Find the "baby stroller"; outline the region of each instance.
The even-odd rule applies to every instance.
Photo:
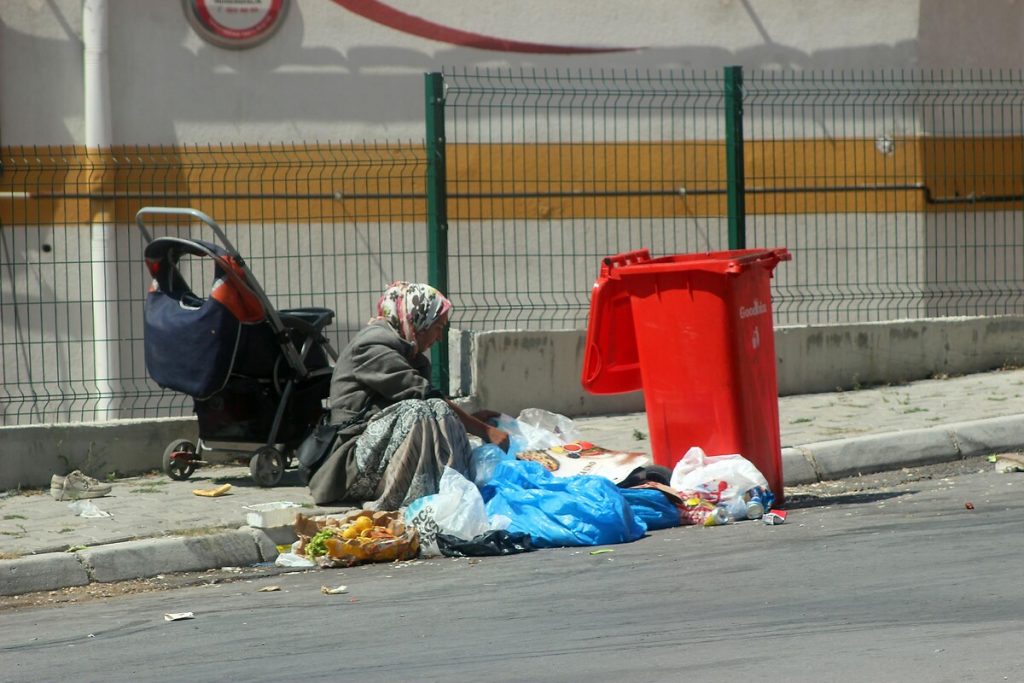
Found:
[[[277,311],[223,230],[209,216],[197,210],[185,208],[145,207],[138,211],[135,220],[146,241],[145,263],[153,279],[147,294],[144,317],[145,362],[150,377],[160,386],[192,396],[199,429],[198,440],[178,439],[168,444],[163,455],[163,471],[176,480],[187,480],[197,468],[210,463],[200,455],[216,451],[249,455],[250,475],[259,486],[277,486],[294,450],[322,418],[336,352],[323,331],[334,319],[334,312],[324,308],[301,308]],[[214,231],[224,247],[200,240],[166,236],[153,239],[143,218],[158,215],[185,216],[199,220]],[[185,255],[211,259],[215,269],[209,297],[203,299],[192,292],[178,265]]]

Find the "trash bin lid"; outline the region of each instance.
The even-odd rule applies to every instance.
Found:
[[[750,249],[700,253],[682,254],[622,263],[618,261],[619,256],[610,257],[604,260],[610,262],[608,268],[610,277],[626,278],[661,273],[697,270],[726,275],[740,274],[751,268],[760,267],[772,272],[780,261],[787,261],[791,259],[791,255],[786,248],[771,248],[769,249]]]
[[[661,273],[688,271],[704,271],[728,277],[740,274],[751,268],[765,268],[770,274],[779,262],[790,260],[791,256],[786,248],[771,248],[673,255],[651,259],[649,250],[643,249],[603,258],[599,276],[593,287],[581,379],[583,389],[595,394],[612,394],[639,390],[643,388],[631,302],[630,284],[638,282],[640,278]]]
[[[629,264],[650,262],[651,258],[648,249],[603,258],[599,277],[593,286],[581,380],[584,389],[595,394],[613,394],[641,390],[642,382],[631,304],[630,295],[625,282],[615,274],[615,269]]]

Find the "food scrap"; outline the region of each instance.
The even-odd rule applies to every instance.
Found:
[[[293,552],[316,562],[320,567],[346,567],[366,562],[385,562],[414,559],[419,551],[419,535],[415,528],[404,523],[400,512],[357,510],[339,518],[329,516],[313,518],[298,515],[295,524],[295,530],[299,540]]]
[[[211,489],[195,489],[191,492],[195,495],[205,497],[219,497],[227,494],[231,490],[232,485],[226,483]]]

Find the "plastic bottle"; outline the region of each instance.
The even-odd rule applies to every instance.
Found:
[[[749,518],[748,507],[748,502],[744,496],[736,496],[723,502],[721,505],[725,507],[731,517],[731,521],[739,521]]]

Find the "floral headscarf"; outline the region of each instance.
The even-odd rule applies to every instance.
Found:
[[[416,345],[416,334],[424,331],[452,309],[452,303],[435,288],[427,284],[396,281],[389,285],[378,301],[377,308],[378,317],[374,320],[384,319],[403,339]]]

